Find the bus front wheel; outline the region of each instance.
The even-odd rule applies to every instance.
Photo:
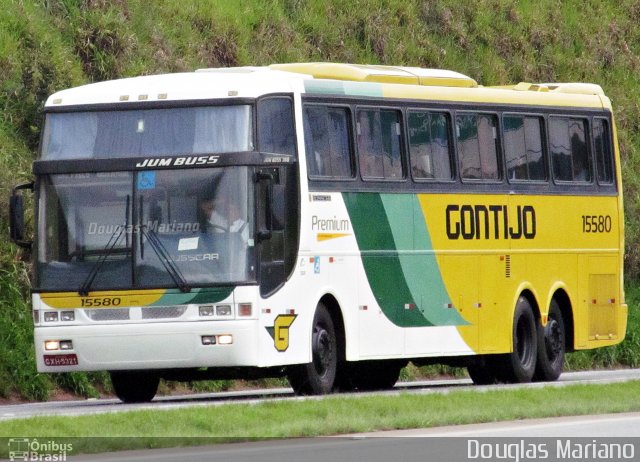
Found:
[[[312,353],[312,363],[293,366],[289,369],[288,376],[289,381],[296,394],[307,395],[320,395],[332,392],[336,376],[338,360],[338,345],[333,321],[325,305],[320,303],[317,307],[313,322],[311,343]]]
[[[343,364],[337,388],[341,391],[348,392],[356,390],[365,391],[385,390],[393,388],[399,378],[402,368],[407,365],[407,361],[381,360],[375,361],[364,361],[348,363]]]
[[[526,297],[521,296],[518,300],[515,311],[512,330],[513,352],[502,356],[499,367],[496,371],[499,380],[508,383],[524,383],[532,380],[536,367],[538,331],[531,304]]]
[[[159,376],[148,372],[134,371],[111,371],[110,374],[112,385],[115,393],[118,398],[125,403],[135,403],[150,402],[156,395],[159,383]]]

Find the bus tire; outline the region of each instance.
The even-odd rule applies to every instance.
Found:
[[[518,300],[514,314],[512,333],[513,352],[503,355],[496,370],[497,380],[507,383],[525,383],[531,381],[535,372],[537,355],[537,340],[538,336],[537,329],[532,307],[530,303],[526,297],[521,296]]]
[[[548,315],[548,320],[546,326],[538,325],[538,336],[537,359],[536,368],[534,376],[534,380],[539,381],[556,381],[562,372],[566,347],[565,344],[565,330],[564,321],[560,309],[555,298],[551,303]]]
[[[495,370],[494,359],[496,358],[491,358],[480,356],[474,363],[467,366],[468,375],[475,385],[489,385],[497,383],[497,378]]]
[[[159,376],[153,373],[137,371],[111,371],[110,374],[112,385],[115,393],[118,398],[125,403],[135,403],[150,402],[156,395],[159,383]]]
[[[293,366],[288,370],[288,379],[295,393],[301,395],[318,395],[332,393],[336,378],[338,359],[338,345],[333,321],[325,305],[319,302],[313,321],[311,346],[312,350],[312,363]]]
[[[369,361],[360,363],[356,363],[351,380],[355,389],[362,391],[384,390],[393,388],[399,378],[402,368],[406,366],[406,362],[402,361],[384,360],[382,361]]]

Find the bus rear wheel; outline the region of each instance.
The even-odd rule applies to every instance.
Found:
[[[537,343],[538,333],[532,307],[530,303],[526,297],[521,296],[518,300],[514,314],[512,336],[513,346],[513,350],[510,354],[503,355],[496,369],[496,374],[499,381],[510,383],[524,383],[532,380],[536,368],[537,350]]]
[[[289,369],[288,379],[295,393],[301,395],[320,395],[332,392],[336,378],[338,359],[338,345],[333,321],[324,304],[319,303],[315,313],[312,330],[312,363],[293,366]]]
[[[115,393],[118,398],[125,403],[135,403],[150,402],[156,395],[159,383],[159,376],[153,373],[137,371],[111,371],[110,374],[112,385]]]
[[[565,330],[564,321],[559,307],[555,299],[551,303],[548,315],[548,320],[546,326],[538,325],[538,336],[537,359],[536,370],[534,376],[534,380],[539,381],[556,381],[562,372],[565,353]]]
[[[480,357],[476,359],[474,363],[467,366],[468,375],[475,385],[489,385],[497,383],[498,379],[496,373],[495,357],[480,356]]]

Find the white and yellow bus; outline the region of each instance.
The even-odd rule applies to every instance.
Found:
[[[15,187],[12,199],[12,236],[20,245],[31,246],[34,266],[33,303],[37,365],[40,372],[109,370],[117,396],[128,402],[152,400],[160,378],[184,380],[287,375],[296,393],[311,394],[392,387],[405,364],[443,363],[467,368],[474,383],[554,381],[562,371],[565,352],[617,344],[625,335],[627,313],[623,288],[623,216],[619,154],[610,102],[598,85],[575,83],[480,87],[473,79],[454,72],[416,68],[320,63],[222,69],[124,79],[60,91],[48,98],[40,154],[33,167],[35,182]],[[24,240],[21,188],[35,190],[35,241]]]

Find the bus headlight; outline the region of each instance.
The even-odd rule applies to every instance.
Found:
[[[219,316],[231,316],[232,312],[232,309],[230,305],[216,305],[216,315]]]
[[[45,350],[49,351],[64,350],[73,350],[73,345],[71,340],[46,340],[44,343]]]
[[[207,317],[215,315],[214,314],[214,309],[213,305],[200,305],[199,308],[199,315],[203,317]]]
[[[59,350],[60,348],[60,342],[56,340],[48,340],[44,342],[44,344],[45,350],[50,351]]]
[[[58,320],[58,312],[45,312],[44,315],[44,321],[47,322],[57,322]]]
[[[60,313],[60,317],[62,321],[74,321],[75,319],[75,312],[73,311],[63,311]]]
[[[213,335],[202,335],[201,338],[202,345],[215,345],[216,343],[216,337]]]

